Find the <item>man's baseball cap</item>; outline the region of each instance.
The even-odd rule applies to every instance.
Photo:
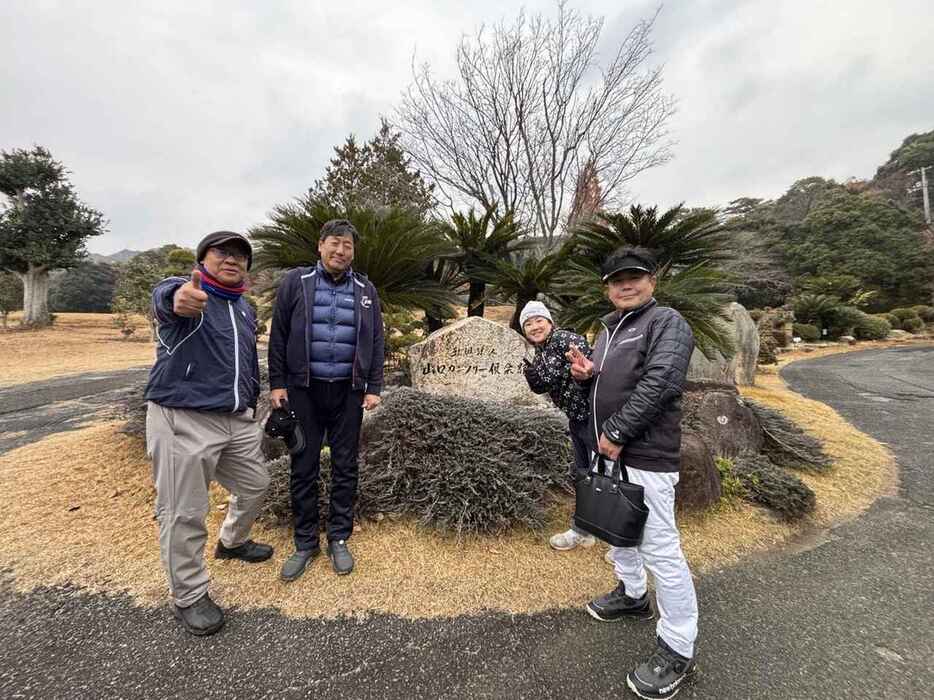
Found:
[[[196,251],[196,258],[197,262],[202,262],[207,253],[208,248],[215,246],[219,246],[231,242],[237,242],[247,249],[247,269],[249,270],[252,264],[252,248],[248,239],[241,234],[229,231],[218,231],[209,234],[202,239],[198,245]]]
[[[614,275],[622,271],[633,270],[645,272],[651,274],[655,274],[658,266],[655,256],[649,250],[642,248],[628,247],[617,250],[606,259],[601,267],[602,282],[606,282]]]

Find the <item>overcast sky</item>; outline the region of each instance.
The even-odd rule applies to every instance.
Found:
[[[0,5],[0,150],[43,144],[70,169],[80,196],[110,219],[110,232],[89,242],[90,251],[108,254],[123,248],[143,249],[171,242],[192,246],[205,232],[222,228],[241,230],[261,221],[271,206],[303,193],[323,172],[333,148],[352,131],[365,140],[375,132],[381,114],[390,116],[410,78],[412,54],[430,62],[437,75],[449,75],[458,37],[504,17],[504,3],[490,0],[366,2],[161,0],[153,3],[4,0]],[[869,177],[909,133],[934,129],[934,97],[929,62],[934,13],[929,0],[763,0],[682,0],[665,5],[656,25],[654,62],[664,65],[665,88],[678,99],[679,110],[670,127],[678,143],[672,163],[639,176],[630,189],[644,203],[718,205],[740,196],[775,197],[801,176]],[[591,0],[570,5],[606,19],[602,45],[609,51],[641,17],[652,15],[658,3]],[[554,13],[552,0],[525,2],[527,10]]]

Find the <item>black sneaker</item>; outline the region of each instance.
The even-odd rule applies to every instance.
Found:
[[[272,546],[265,544],[257,543],[252,540],[248,540],[244,543],[236,547],[228,548],[219,540],[216,547],[215,554],[215,559],[239,559],[248,562],[253,563],[265,561],[271,557],[274,551]]]
[[[182,608],[173,604],[173,613],[189,633],[198,636],[206,636],[214,634],[222,628],[225,622],[225,617],[223,612],[213,601],[206,592],[202,597],[189,607]]]
[[[641,620],[651,620],[655,616],[650,602],[647,593],[637,600],[626,595],[624,583],[620,581],[615,589],[604,595],[591,601],[586,607],[588,613],[596,619],[605,622],[614,622],[626,618]]]
[[[346,575],[351,573],[354,567],[354,560],[344,540],[330,541],[328,547],[328,552],[334,571],[339,575]]]
[[[627,675],[627,685],[638,697],[650,700],[661,700],[673,697],[696,672],[696,665],[694,659],[681,656],[672,649],[659,637],[657,641],[658,646],[652,655]]]

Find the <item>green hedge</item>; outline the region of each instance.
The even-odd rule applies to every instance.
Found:
[[[867,314],[863,314],[863,316],[855,327],[854,331],[857,338],[864,340],[880,340],[886,338],[892,329],[891,324],[885,319]]]
[[[901,321],[911,318],[920,318],[917,312],[912,308],[896,308],[888,312],[895,316]]]
[[[924,329],[924,321],[918,317],[911,317],[902,321],[901,329],[913,333],[918,333]]]
[[[799,337],[806,342],[816,342],[820,340],[821,336],[820,330],[817,326],[809,324],[794,324],[793,329],[794,335]]]
[[[934,322],[934,306],[922,305],[917,305],[910,308],[925,322],[928,323]]]
[[[876,317],[885,319],[890,325],[892,329],[901,329],[901,319],[897,316],[889,312],[881,313],[875,315]]]

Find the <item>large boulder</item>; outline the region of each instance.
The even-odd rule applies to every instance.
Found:
[[[733,386],[691,383],[682,397],[683,421],[684,429],[696,432],[703,439],[714,455],[730,458],[745,452],[757,453],[763,448],[764,435],[755,413],[743,400]]]
[[[522,336],[504,325],[479,317],[467,317],[433,333],[425,340],[410,347],[408,351],[412,388],[418,391],[444,396],[456,396],[528,406],[548,406],[549,402],[531,392],[524,377],[522,360],[530,351],[530,347]]]
[[[688,379],[692,381],[704,381],[725,384],[754,385],[760,343],[758,329],[748,311],[740,304],[733,302],[726,309],[726,323],[734,343],[735,353],[731,358],[726,358],[716,350],[709,359],[696,348],[692,356],[688,371]]]
[[[700,510],[705,509],[717,503],[721,496],[721,483],[719,473],[713,455],[704,440],[697,433],[685,430],[682,434],[681,449],[681,468],[679,481],[676,487],[676,503],[679,508],[686,510]]]

